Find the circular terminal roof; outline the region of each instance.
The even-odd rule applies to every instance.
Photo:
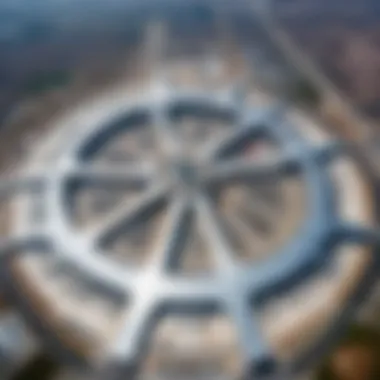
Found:
[[[28,321],[40,334],[44,341],[65,360],[85,362],[96,368],[114,364],[124,372],[132,371],[147,377],[177,375],[223,375],[234,378],[253,373],[262,378],[291,370],[320,344],[331,328],[339,325],[352,301],[365,286],[374,261],[370,245],[376,238],[369,228],[375,224],[374,203],[364,173],[321,128],[298,111],[259,101],[254,96],[244,104],[225,94],[204,91],[176,92],[158,84],[153,91],[136,99],[125,89],[110,92],[64,117],[53,125],[52,134],[41,140],[24,172],[38,172],[44,185],[39,196],[15,201],[17,245],[4,246],[3,252],[15,251],[24,253],[11,262],[9,291]]]

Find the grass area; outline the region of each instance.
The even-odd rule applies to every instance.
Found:
[[[54,378],[54,376],[58,374],[60,367],[56,362],[49,357],[42,354],[40,354],[33,358],[10,379],[12,380],[50,380]]]
[[[344,348],[352,348],[368,350],[373,358],[370,375],[366,375],[362,374],[358,380],[380,380],[380,331],[371,327],[360,325],[352,325],[349,329],[334,351],[321,366],[317,372],[315,380],[346,380],[335,374],[332,363],[335,355]],[[353,365],[362,368],[360,361],[363,359],[360,356],[356,357],[355,356],[351,358]],[[352,379],[356,379],[356,377],[351,377]]]
[[[38,95],[46,92],[53,89],[65,86],[71,81],[71,75],[69,71],[61,70],[57,70],[55,71],[38,73],[33,76],[26,81],[23,88],[24,94],[29,96]]]
[[[293,85],[293,87],[291,90],[292,96],[296,102],[299,102],[311,107],[315,107],[319,105],[321,100],[321,95],[318,90],[313,84],[306,80],[300,79]]]

